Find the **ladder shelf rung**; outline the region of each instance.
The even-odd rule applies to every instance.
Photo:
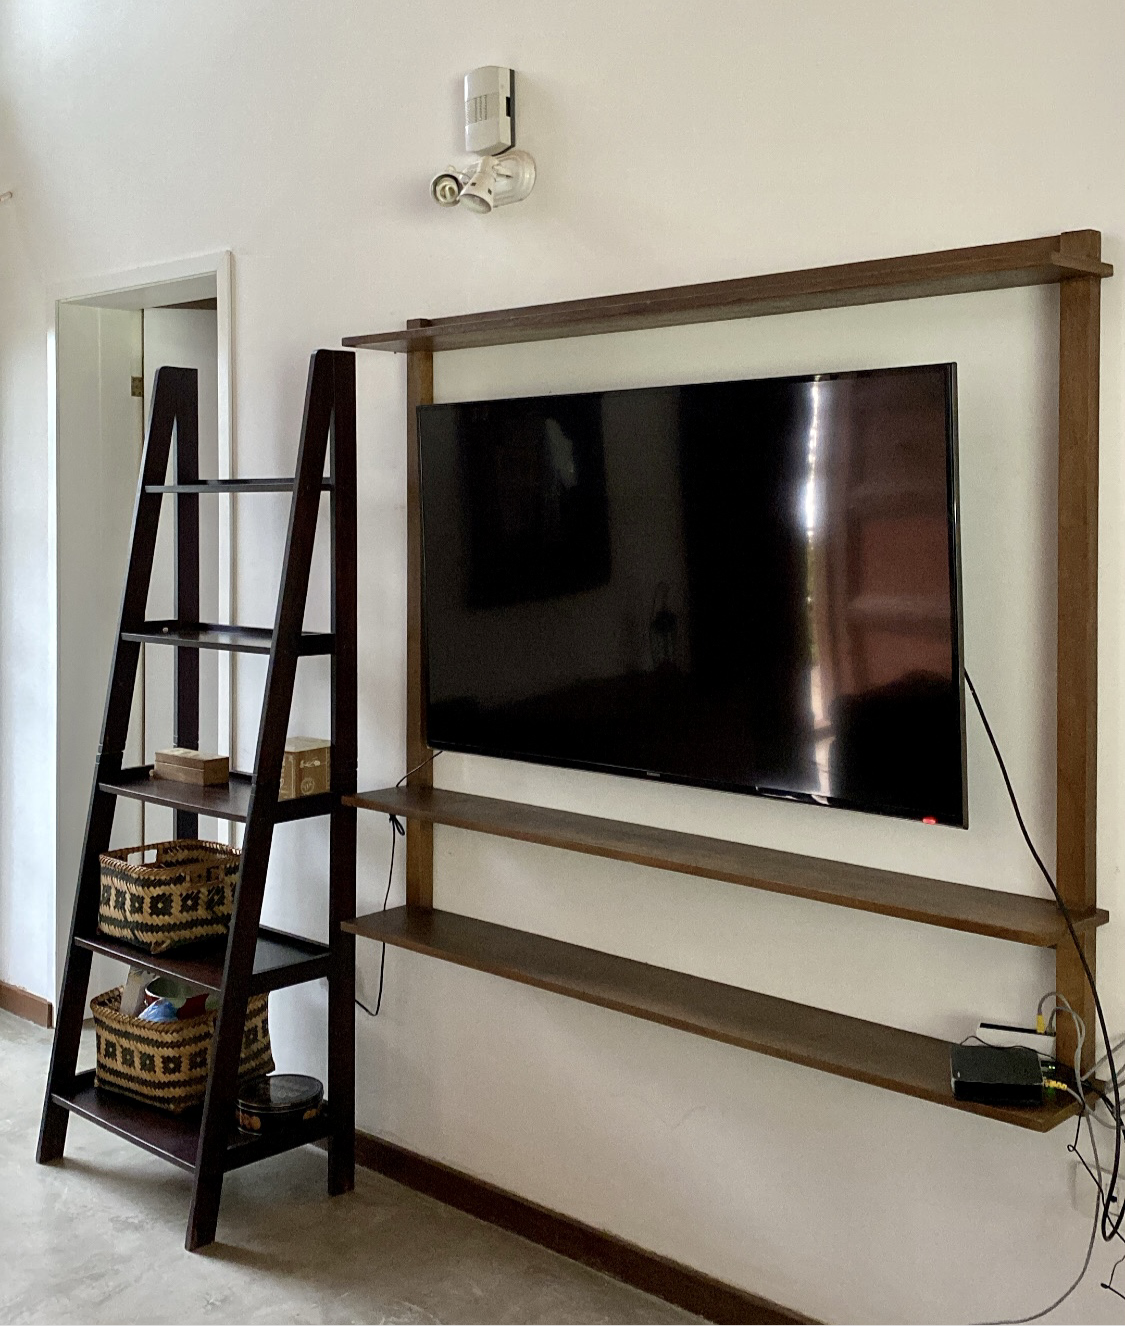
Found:
[[[133,945],[99,934],[91,938],[75,936],[75,944],[127,964],[180,979],[191,985],[214,992],[220,992],[227,946],[224,940],[204,942],[161,954],[152,954]],[[258,932],[251,982],[251,994],[265,993],[327,976],[330,953],[328,946],[263,927]]]
[[[171,619],[145,621],[139,630],[121,632],[121,639],[143,643],[247,653],[269,654],[273,646],[274,632],[272,628],[202,623],[183,624]],[[333,652],[336,640],[332,633],[302,632],[298,644],[298,655],[303,656],[325,655]]]
[[[294,478],[277,478],[255,479],[247,478],[206,480],[184,483],[145,485],[145,492],[153,494],[224,494],[238,495],[252,493],[292,492],[297,484]],[[330,478],[324,478],[320,485],[321,491],[333,491],[334,483]]]
[[[116,779],[100,779],[99,789],[113,795],[121,795],[191,813],[236,821],[244,821],[248,818],[253,777],[247,773],[231,772],[228,784],[207,786],[181,783],[168,779],[151,777],[152,765],[124,768]],[[330,792],[279,801],[274,819],[275,823],[305,819],[329,813],[339,806],[339,796]]]
[[[197,1108],[178,1115],[170,1114],[96,1087],[93,1070],[75,1074],[71,1090],[51,1093],[53,1102],[184,1170],[194,1173],[199,1141],[201,1111]],[[330,1116],[327,1102],[317,1119],[298,1124],[275,1137],[262,1138],[238,1131],[232,1124],[223,1167],[228,1171],[320,1139],[330,1133]]]

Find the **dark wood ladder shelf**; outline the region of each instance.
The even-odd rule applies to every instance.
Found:
[[[295,477],[283,480],[200,480],[198,469],[198,406],[196,370],[162,366],[157,372],[135,506],[132,539],[81,860],[37,1157],[44,1164],[62,1157],[70,1116],[76,1114],[194,1174],[185,1246],[193,1251],[214,1241],[225,1172],[327,1136],[329,1193],[340,1194],[354,1187],[354,940],[339,924],[355,912],[356,813],[342,798],[355,792],[357,757],[355,362],[350,352],[321,350],[311,356]],[[100,856],[110,848],[116,806],[121,796],[173,808],[176,838],[197,838],[200,815],[246,823],[230,922],[225,938],[156,955],[99,934]],[[174,977],[219,995],[202,1105],[175,1117],[98,1087],[95,1072],[75,1072],[94,953]],[[200,649],[260,654],[268,658],[253,774],[233,772],[225,785],[201,786],[153,777],[151,766],[122,767],[143,645],[166,645],[174,650],[174,745],[197,749],[200,736]],[[268,1140],[239,1133],[234,1124],[248,1000],[254,996],[326,977],[329,1110]],[[284,492],[290,495],[288,529],[273,628],[201,623],[199,495],[224,492]],[[329,817],[325,897],[327,945],[260,926],[265,887],[276,825],[317,816]],[[331,790],[302,798],[280,799],[281,778],[298,662],[314,655],[330,656]],[[175,494],[175,617],[156,621],[145,619],[164,494]],[[331,568],[331,632],[303,631],[314,548],[326,490]],[[171,462],[176,482],[165,483]]]
[[[1075,1114],[1077,1104],[1066,1097],[1039,1107],[993,1107],[958,1101],[952,1096],[948,1042],[525,932],[443,911],[406,906],[359,918],[345,927],[362,936],[770,1056],[1029,1129],[1047,1132]]]
[[[1065,923],[1052,900],[899,873],[599,817],[427,787],[409,786],[358,793],[349,804],[395,815],[746,886],[923,923],[1043,947],[1058,945],[1065,935]],[[1081,929],[1106,923],[1106,911],[1092,908],[1074,918]]]

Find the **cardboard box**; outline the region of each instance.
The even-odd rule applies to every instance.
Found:
[[[157,751],[155,755],[154,777],[203,786],[220,785],[229,782],[229,758],[224,755],[205,753],[185,748],[176,747]]]
[[[331,744],[323,739],[300,737],[291,737],[286,740],[282,769],[279,799],[291,799],[328,792],[331,786],[330,763]]]

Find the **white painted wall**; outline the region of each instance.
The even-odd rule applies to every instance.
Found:
[[[0,757],[50,739],[42,604],[48,572],[44,290],[59,279],[229,247],[236,254],[236,420],[241,473],[282,473],[292,467],[309,350],[420,317],[1099,226],[1110,262],[1125,263],[1125,13],[1118,1],[973,0],[756,3],[519,5],[510,0],[336,5],[199,0],[189,8],[0,0],[0,158],[17,198],[0,212]],[[380,1024],[359,1017],[360,1125],[820,1318],[863,1321],[986,1319],[1035,1311],[1059,1292],[1080,1263],[1088,1227],[1071,1205],[1066,1136],[1038,1137],[392,951]],[[966,648],[1038,837],[1050,846],[1053,373],[1055,294],[1020,291],[447,357],[436,368],[441,399],[953,358],[960,363]],[[437,836],[439,902],[588,944],[936,1034],[963,1036],[979,1013],[1019,1013],[1052,979],[1043,956],[1001,943],[440,829]],[[596,776],[442,756],[439,782],[1029,892],[1036,887],[977,728],[970,723],[971,828],[967,833]],[[359,356],[361,781],[375,786],[403,772],[404,375],[397,359]],[[1122,272],[1104,287],[1100,890],[1111,912],[1125,907],[1118,809],[1124,790],[1122,557]],[[486,219],[433,208],[425,183],[458,149],[459,75],[494,60],[522,71],[520,135],[541,168],[531,200]],[[35,943],[51,841],[50,800],[33,757],[27,780],[0,785],[0,975],[49,991],[50,953]],[[281,500],[240,498],[238,606],[243,621],[270,621],[286,515]],[[323,827],[287,826],[266,903],[270,920],[322,933]],[[314,987],[273,997],[279,1066],[323,1072],[323,992]],[[384,886],[389,830],[372,815],[361,823],[361,906],[378,906]],[[1098,961],[1110,1025],[1125,1030],[1121,922],[1104,931]],[[1061,1314],[1069,1320],[1120,1321],[1119,1301],[1096,1288],[1112,1258],[1100,1249],[1089,1283]],[[293,731],[324,731],[326,668],[304,664]],[[238,753],[251,751],[258,675],[240,674]],[[374,992],[379,951],[361,949],[361,990]],[[326,613],[323,567],[309,624]]]

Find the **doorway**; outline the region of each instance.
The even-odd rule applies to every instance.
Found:
[[[55,844],[56,990],[62,977],[86,819],[129,548],[138,475],[156,371],[162,364],[196,368],[199,375],[199,462],[205,478],[233,473],[231,389],[231,258],[225,253],[173,265],[120,274],[54,293],[49,363],[54,381],[54,528],[56,621],[56,840]],[[144,647],[125,754],[127,764],[151,763],[154,750],[173,744],[173,650]],[[201,614],[204,620],[231,621],[233,499],[200,504]],[[200,747],[227,751],[232,717],[231,656],[201,651]],[[165,809],[121,798],[114,820],[113,847],[135,846],[172,837],[172,813]],[[173,615],[174,524],[170,506],[161,522],[148,609],[150,618]],[[93,982],[119,979],[118,966],[96,956]],[[203,820],[201,837],[226,837],[227,826]]]

